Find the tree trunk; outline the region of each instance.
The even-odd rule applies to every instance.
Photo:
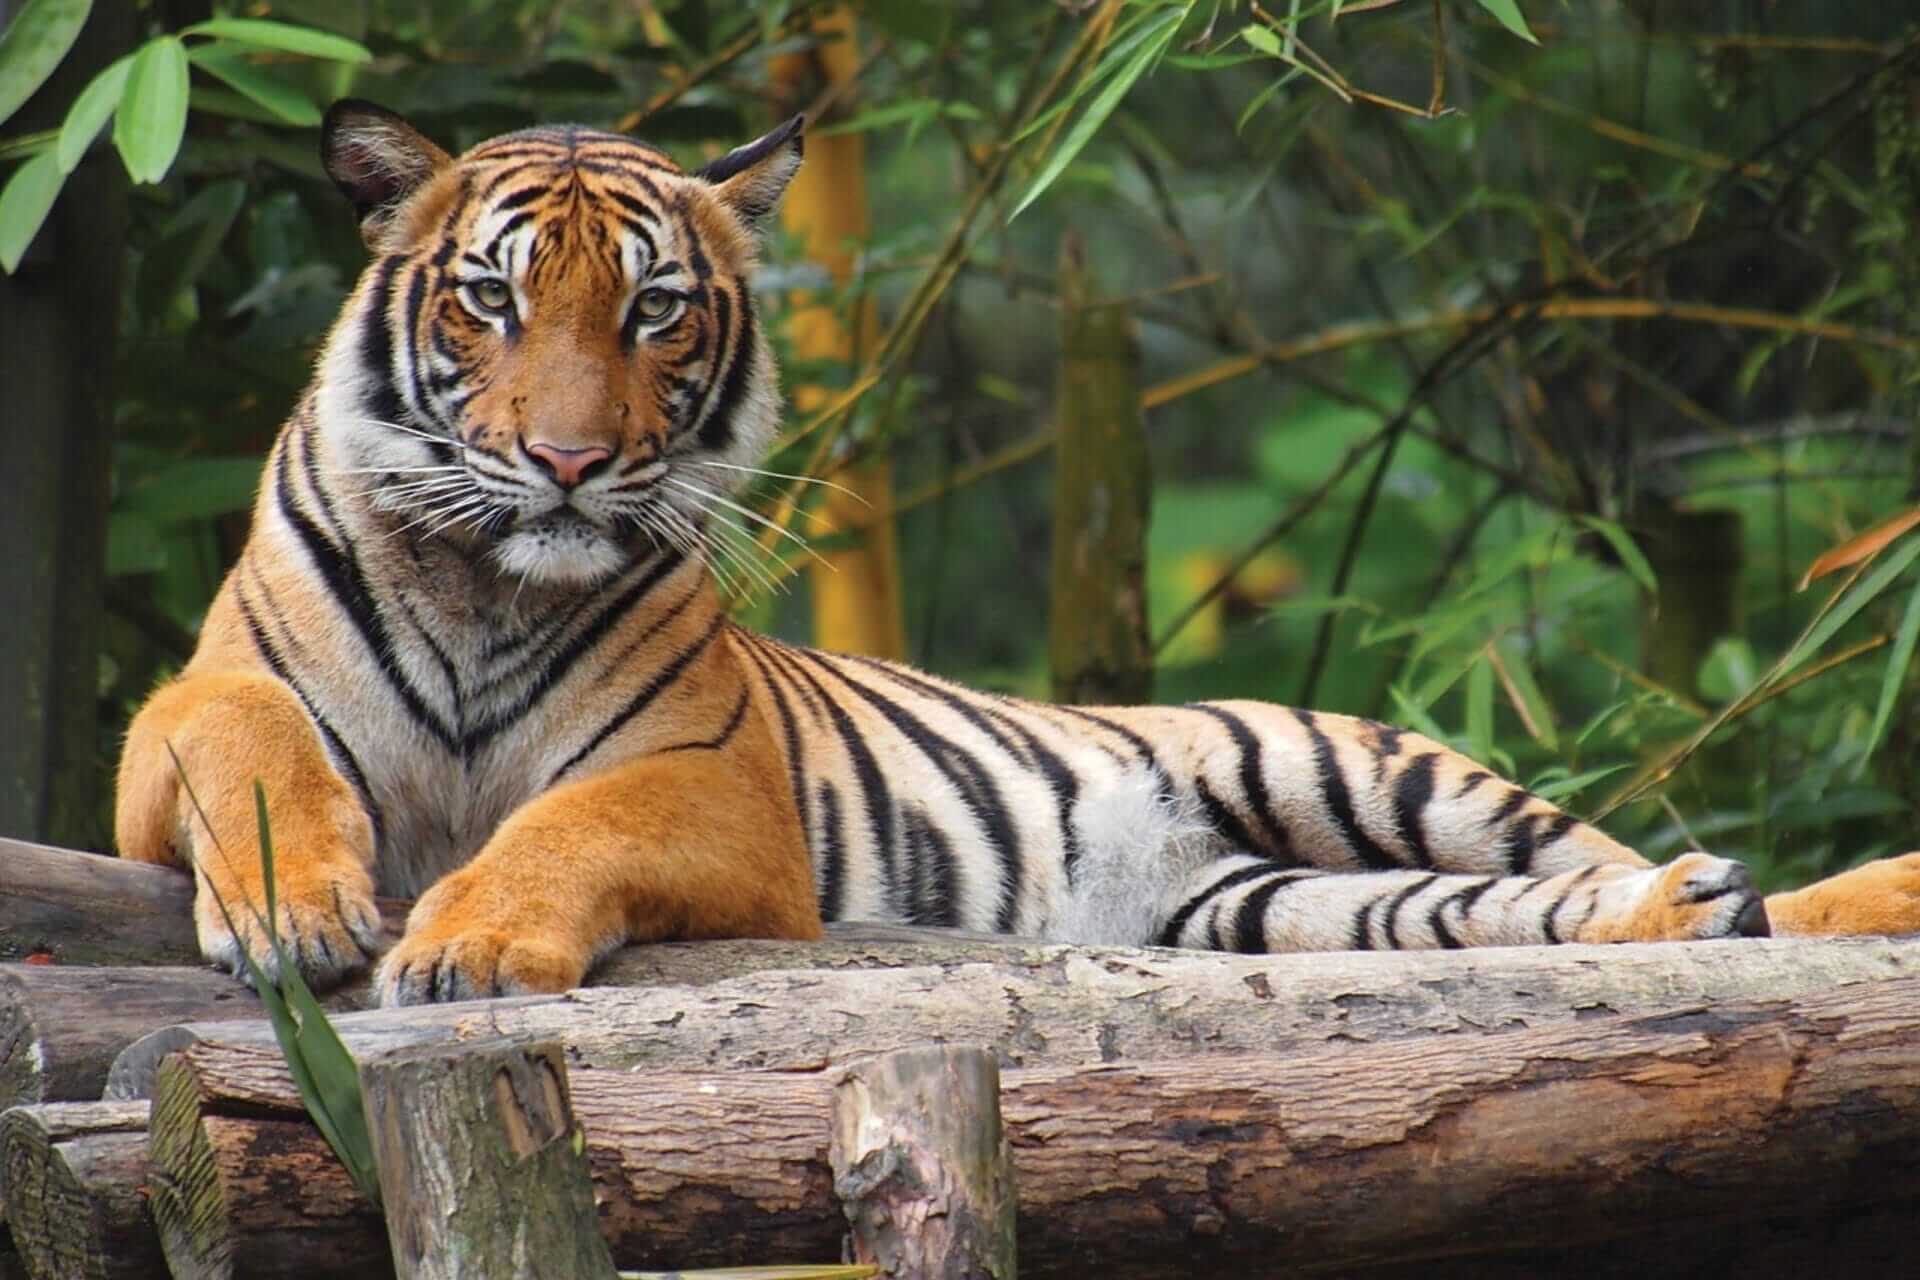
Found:
[[[0,575],[0,775],[0,832],[99,848],[107,845],[108,750],[102,740],[98,694],[103,637],[106,534],[111,472],[111,388],[126,213],[126,179],[116,157],[103,147],[73,172],[15,276],[0,276],[0,387],[4,387],[7,500],[0,504],[0,546],[7,549],[8,569]],[[68,57],[8,124],[12,133],[56,127],[88,80],[129,49],[136,24],[132,5],[95,5]]]
[[[944,1047],[901,1051],[856,1063],[842,1072],[832,1091],[830,1160],[834,1193],[853,1228],[853,1261],[880,1265],[884,1275],[941,1280],[1016,1280],[1016,1189],[999,1103],[1000,1078],[995,1054],[985,1049]]]
[[[1018,1184],[1021,1267],[1030,1276],[1340,1272],[1492,1251],[1567,1250],[1685,1221],[1704,1234],[1765,1218],[1912,1201],[1920,1156],[1920,1085],[1910,1050],[1920,1032],[1920,979],[1903,978],[1792,999],[1731,1002],[1711,1010],[1253,1054],[1007,1071],[1001,1101]],[[669,1267],[834,1257],[843,1224],[827,1164],[833,1078],[824,1073],[640,1073],[579,1068],[571,1076],[606,1235],[621,1266]],[[293,1114],[297,1103],[284,1068],[269,1053],[207,1044],[169,1063],[155,1107],[154,1161],[170,1180],[194,1176],[170,1161],[160,1126],[192,1116]],[[315,1183],[287,1178],[289,1199]]]
[[[14,1108],[0,1116],[0,1202],[24,1271],[43,1280],[144,1280],[163,1273],[163,1262],[147,1210],[144,1187],[149,1175],[146,1135],[147,1107],[137,1104],[95,1102]]]
[[[807,31],[822,42],[812,49],[778,55],[768,63],[772,87],[785,113],[806,111],[823,94],[833,94],[833,102],[819,119],[809,119],[805,159],[780,205],[782,228],[803,243],[805,260],[824,269],[836,293],[854,281],[858,253],[869,237],[864,132],[822,136],[817,130],[844,117],[859,64],[856,16],[851,4],[829,7],[811,20]],[[807,533],[821,540],[858,528],[854,545],[823,549],[810,570],[815,644],[826,649],[898,660],[907,657],[889,463],[881,457],[831,471],[839,488],[826,490]],[[829,362],[851,370],[873,347],[876,318],[873,299],[862,292],[844,314],[830,297],[795,289],[786,326],[793,354],[798,361]],[[801,382],[791,392],[794,408],[802,415],[824,408],[834,394],[827,385]]]
[[[559,1044],[492,1043],[411,1050],[361,1064],[360,1075],[390,1243],[399,1280],[456,1280],[469,1276],[511,1276],[558,1280],[615,1280],[613,1263],[597,1226],[593,1191],[568,1096],[566,1067]]]
[[[1062,341],[1053,511],[1050,636],[1053,699],[1067,703],[1142,703],[1152,700],[1153,664],[1147,629],[1146,554],[1150,499],[1149,459],[1139,398],[1138,356],[1130,312],[1123,302],[1099,302],[1080,238],[1069,232],[1063,251],[1060,275]]]
[[[1128,1062],[1201,1054],[1300,1049],[1345,1041],[1382,1041],[1435,1032],[1574,1023],[1609,1013],[1634,1014],[1804,993],[1910,972],[1920,959],[1920,941],[1746,939],[1722,942],[1266,956],[1032,945],[1013,952],[1005,964],[956,963],[905,969],[773,972],[745,976],[694,990],[588,988],[566,994],[339,1015],[334,1023],[356,1057],[477,1033],[563,1041],[573,1064],[633,1068],[805,1070],[936,1041],[992,1046],[1005,1066]],[[264,1023],[196,1023],[159,1032],[129,1046],[110,1071],[108,1093],[121,1098],[144,1095],[161,1055],[200,1042],[278,1049]]]

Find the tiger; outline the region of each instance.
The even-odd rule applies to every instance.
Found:
[[[713,577],[714,528],[776,436],[782,406],[768,334],[748,285],[765,227],[803,158],[800,117],[691,171],[637,139],[573,124],[511,131],[453,157],[398,114],[349,99],[327,111],[320,136],[324,169],[355,208],[370,259],[318,354],[313,377],[267,455],[246,543],[209,609],[191,660],[145,702],[127,731],[116,784],[116,844],[123,857],[190,867],[199,948],[218,967],[279,976],[281,955],[318,989],[371,965],[378,998],[389,1006],[566,990],[623,943],[667,939],[820,938],[824,921],[877,920],[1098,944],[1277,952],[1903,932],[1920,929],[1920,853],[1882,860],[1764,900],[1742,863],[1696,850],[1660,865],[1433,739],[1380,722],[1248,700],[1134,707],[1058,705],[981,692],[889,660],[800,648],[733,622]],[[269,802],[276,863],[275,950],[256,904],[266,902],[252,799],[256,778]],[[376,894],[416,898],[403,933],[383,956]]]

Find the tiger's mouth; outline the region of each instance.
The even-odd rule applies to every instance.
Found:
[[[563,585],[591,585],[618,572],[632,561],[637,549],[613,529],[570,505],[563,504],[542,512],[521,516],[498,535],[492,554],[503,570],[531,581]]]

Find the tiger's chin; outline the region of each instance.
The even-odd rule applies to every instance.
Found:
[[[531,583],[567,587],[589,587],[614,575],[631,562],[631,550],[606,533],[575,516],[543,517],[516,527],[501,538],[491,554],[503,572]]]

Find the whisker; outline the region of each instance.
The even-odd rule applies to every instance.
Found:
[[[724,507],[790,540],[821,563],[826,564],[825,559],[812,549],[805,539],[793,531],[744,506],[721,495],[713,493],[687,481],[669,478],[667,482],[688,492]]]
[[[436,443],[447,445],[464,451],[470,447],[464,442],[454,437],[428,432],[415,427],[375,418],[362,417],[356,420],[360,424],[381,427]]]
[[[827,479],[799,474],[778,472],[772,470],[730,463],[704,458],[689,458],[682,460],[693,465],[717,468],[726,470],[820,486],[839,492],[857,500],[864,506],[872,505],[864,496],[845,486]]]

